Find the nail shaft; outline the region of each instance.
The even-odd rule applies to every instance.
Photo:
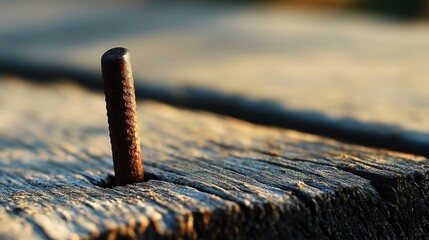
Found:
[[[131,66],[130,55],[127,49],[123,48],[112,48],[103,54],[101,59],[102,75],[105,86],[105,96],[108,120],[110,136],[116,183],[119,186],[143,181],[144,176],[141,150],[140,145],[135,95],[134,83]]]

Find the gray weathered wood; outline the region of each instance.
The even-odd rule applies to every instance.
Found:
[[[247,239],[252,238],[318,238],[419,239],[428,234],[428,217],[429,165],[426,158],[344,144],[331,140],[292,131],[257,126],[236,120],[206,113],[181,110],[153,102],[140,102],[138,107],[147,182],[123,187],[103,188],[112,172],[112,165],[103,96],[68,84],[46,85],[34,85],[3,77],[0,82],[0,239],[54,239],[127,237],[208,239],[217,238]]]
[[[0,60],[0,69],[36,75],[41,73],[71,77],[78,81],[83,79],[83,69],[93,73],[90,84],[96,84],[99,79],[99,58],[105,50],[117,45],[126,46],[131,50],[135,76],[139,81],[138,94],[161,100],[236,116],[255,122],[281,126],[380,147],[421,154],[429,155],[429,123],[427,125],[429,101],[426,96],[429,54],[429,35],[426,24],[417,22],[404,24],[387,20],[334,12],[302,12],[290,10],[256,9],[243,7],[142,4],[140,2],[89,4],[84,1],[74,1],[66,4],[43,0],[39,2],[40,8],[31,8],[17,1],[9,3],[0,10],[0,55],[5,57]],[[66,68],[58,68],[60,64],[80,71],[72,75]],[[269,118],[257,118],[258,113],[270,116]],[[233,95],[239,95],[245,98],[238,101]],[[20,60],[13,64],[8,68],[12,60]],[[13,14],[19,10],[19,16]]]

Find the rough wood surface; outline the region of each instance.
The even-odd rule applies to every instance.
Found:
[[[106,188],[112,168],[103,96],[68,84],[44,85],[33,85],[13,79],[2,77],[0,84],[0,239],[58,239],[128,237],[209,239],[216,238],[246,239],[259,238],[362,239],[419,239],[429,235],[429,162],[424,158],[339,143],[335,141],[296,132],[258,126],[232,119],[201,112],[191,112],[152,102],[140,102],[138,108],[147,182],[122,187]]]
[[[404,24],[388,20],[336,12],[314,12],[284,11],[226,6],[142,4],[138,2],[89,4],[82,1],[62,2],[44,0],[38,2],[41,7],[30,8],[18,1],[10,2],[0,10],[0,51],[5,58],[0,59],[0,69],[16,72],[25,71],[35,74],[42,72],[53,75],[61,75],[79,80],[84,69],[95,73],[91,85],[99,79],[99,58],[106,49],[119,45],[128,47],[132,53],[136,79],[140,80],[138,91],[146,96],[239,117],[255,122],[281,126],[366,144],[429,156],[429,123],[427,125],[429,101],[426,95],[428,70],[429,42],[427,23],[417,22]],[[71,76],[66,70],[60,66],[74,67],[81,72]],[[254,117],[259,113],[271,116],[264,119]],[[12,59],[26,66],[15,63],[8,69]],[[243,96],[244,101],[237,101],[236,95]],[[28,64],[37,68],[28,70]],[[23,14],[12,14],[17,11]],[[195,104],[204,101],[202,105]]]

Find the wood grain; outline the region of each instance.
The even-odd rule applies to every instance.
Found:
[[[108,238],[123,237],[157,239],[241,239],[264,238],[279,239],[290,238],[323,239],[331,238],[418,239],[428,234],[429,200],[429,163],[425,158],[340,143],[335,141],[293,131],[258,126],[240,121],[203,112],[191,112],[148,101],[138,103],[138,108],[142,141],[141,145],[144,156],[146,182],[122,187],[108,188],[103,187],[113,172],[103,96],[69,84],[34,85],[3,76],[0,82],[0,203],[0,239],[47,239]]]

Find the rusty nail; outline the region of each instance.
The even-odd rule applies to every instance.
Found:
[[[116,181],[116,185],[120,186],[143,181],[144,177],[143,168],[142,157],[140,145],[137,117],[134,83],[131,66],[130,55],[129,51],[125,48],[116,47],[109,50],[103,54],[101,58],[102,76],[104,80],[105,90],[105,96],[111,145]]]

